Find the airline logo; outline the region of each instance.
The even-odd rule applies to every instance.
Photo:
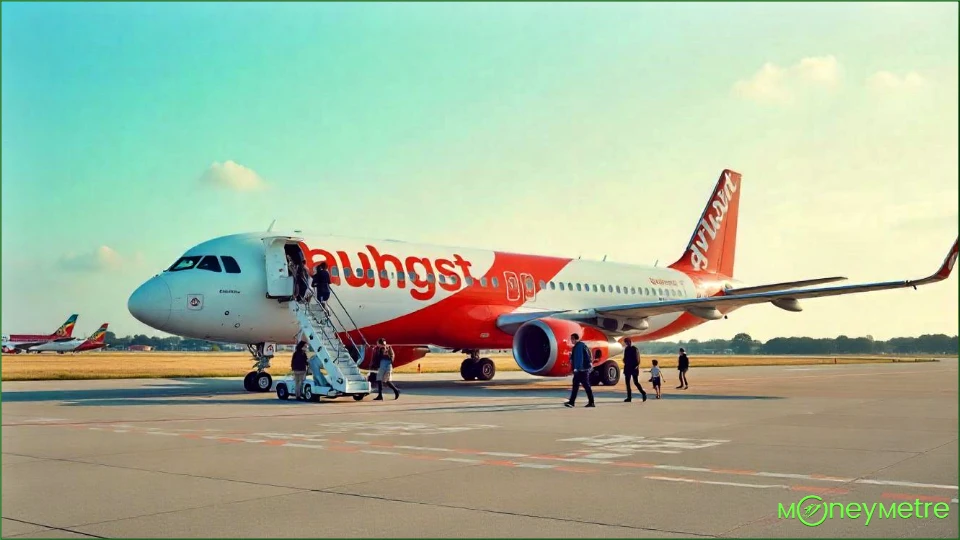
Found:
[[[189,309],[194,310],[198,310],[202,309],[203,301],[203,295],[188,295],[187,300],[187,305]]]
[[[330,269],[338,268],[337,275],[331,270],[331,282],[335,285],[340,285],[343,280],[350,287],[374,287],[387,288],[393,285],[401,289],[410,287],[410,296],[416,300],[431,300],[437,293],[437,287],[452,292],[461,289],[460,280],[472,280],[471,268],[474,264],[455,252],[451,257],[432,259],[426,257],[408,256],[401,261],[400,257],[387,253],[383,253],[372,245],[365,245],[366,252],[358,252],[354,263],[346,252],[338,250],[335,254],[320,248],[311,248],[301,241],[300,246],[306,255],[308,271],[312,275],[317,264],[324,260]],[[390,278],[391,272],[404,277],[393,282]]]
[[[107,327],[107,325],[103,325],[91,336],[90,341],[95,342],[100,342],[104,340]]]
[[[55,335],[58,337],[66,337],[71,335],[75,325],[77,319],[77,315],[73,315],[62,325],[56,330]]]
[[[736,181],[729,171],[724,171],[724,183],[717,191],[711,203],[706,210],[704,216],[700,221],[699,228],[694,239],[690,245],[690,263],[693,268],[699,270],[706,270],[709,264],[707,255],[710,249],[710,242],[715,240],[731,201],[738,188]]]

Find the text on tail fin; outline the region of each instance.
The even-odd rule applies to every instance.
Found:
[[[685,250],[681,258],[670,267],[672,268],[690,270],[723,275],[732,277],[735,257],[736,237],[741,181],[741,175],[728,169],[723,171],[707,204],[703,211]]]

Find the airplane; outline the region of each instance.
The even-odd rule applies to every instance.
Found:
[[[243,384],[247,390],[269,391],[272,382],[259,355],[265,343],[294,344],[300,328],[287,303],[292,300],[293,280],[287,272],[287,255],[305,260],[312,276],[314,266],[325,260],[330,270],[333,294],[327,304],[339,320],[353,321],[353,329],[340,326],[338,337],[356,343],[383,337],[394,347],[396,368],[424,357],[430,345],[466,354],[459,373],[464,380],[490,381],[496,373],[493,361],[479,357],[481,350],[512,349],[516,364],[526,373],[546,377],[569,376],[570,334],[577,333],[591,349],[595,357],[591,383],[609,385],[618,383],[621,370],[612,358],[622,353],[625,337],[637,342],[662,339],[727,316],[736,309],[757,304],[771,304],[786,311],[800,312],[801,300],[927,285],[948,278],[959,254],[957,240],[936,272],[921,279],[816,287],[848,278],[837,276],[749,286],[733,278],[742,174],[725,168],[720,175],[680,258],[665,268],[586,260],[315,234],[267,231],[220,236],[193,246],[165,270],[143,283],[128,299],[128,311],[142,323],[165,332],[191,338],[245,344],[258,363],[249,374],[258,384]],[[362,369],[374,369],[371,351],[351,347],[351,354]]]
[[[56,352],[60,354],[67,352],[80,352],[104,348],[107,346],[104,341],[106,332],[108,327],[108,323],[104,323],[91,335],[87,339],[76,338],[65,341],[54,341],[31,347],[27,350],[31,352]]]
[[[2,352],[16,354],[27,351],[32,347],[54,341],[66,341],[71,338],[76,322],[78,318],[78,314],[72,314],[58,329],[49,335],[33,334],[14,334],[2,337]]]

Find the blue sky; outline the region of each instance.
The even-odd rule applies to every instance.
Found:
[[[71,312],[81,313],[78,332],[89,333],[106,320],[120,334],[149,331],[126,313],[126,298],[134,287],[197,242],[222,234],[264,228],[276,217],[280,226],[358,235],[644,263],[676,259],[720,170],[727,166],[744,174],[737,261],[738,277],[755,283],[840,274],[854,281],[922,276],[934,270],[957,234],[957,4],[470,4],[80,4],[2,4],[2,311],[4,332],[54,329]],[[744,330],[763,340],[778,335],[873,335],[878,338],[957,330],[957,278],[929,288],[810,302],[802,315],[760,306],[685,334],[683,338],[727,337]]]

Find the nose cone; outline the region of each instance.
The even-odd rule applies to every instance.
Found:
[[[172,301],[172,296],[169,287],[161,277],[154,277],[143,284],[133,292],[128,301],[128,311],[139,321],[156,329],[162,330],[170,317]]]

